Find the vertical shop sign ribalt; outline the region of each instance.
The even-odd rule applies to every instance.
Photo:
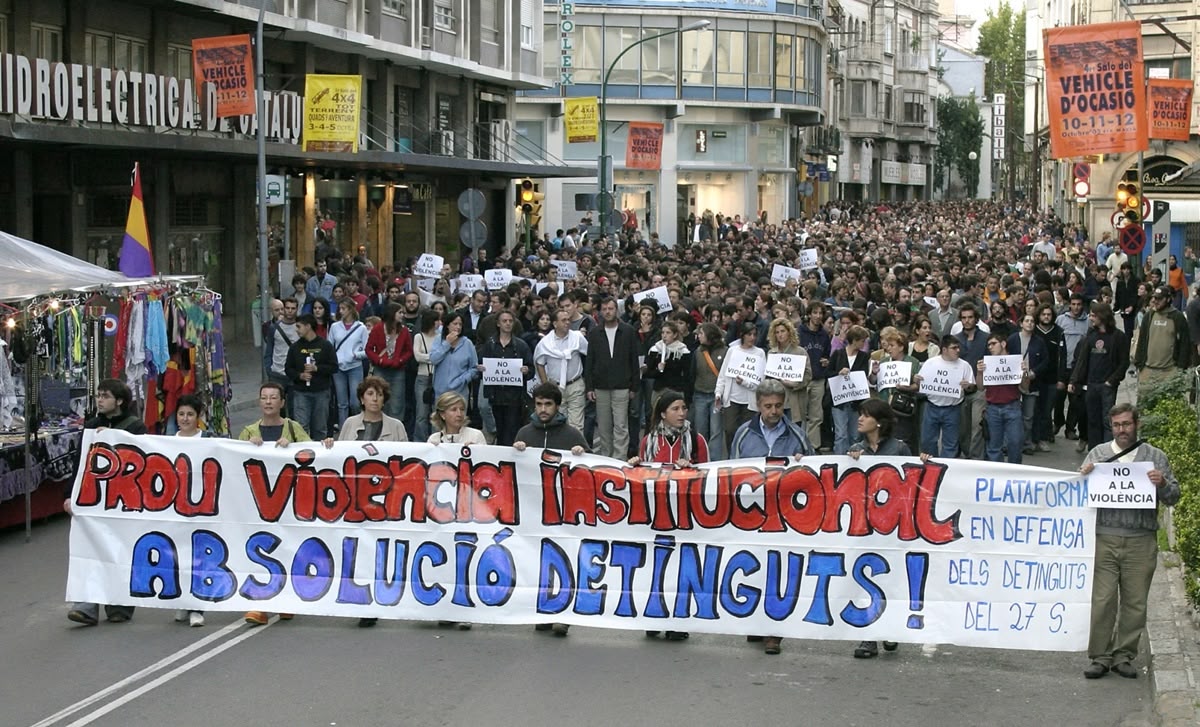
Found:
[[[574,34],[575,26],[574,22],[575,8],[574,2],[570,0],[563,0],[560,5],[559,33],[560,37],[560,86],[566,86],[573,85],[573,70]]]

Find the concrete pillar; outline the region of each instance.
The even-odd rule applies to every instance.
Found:
[[[15,225],[14,233],[19,237],[32,240],[33,236],[33,206],[32,153],[26,149],[18,149],[14,151],[13,176],[13,209]]]

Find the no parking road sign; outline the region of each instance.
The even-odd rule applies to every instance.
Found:
[[[1119,230],[1119,244],[1122,250],[1127,254],[1132,256],[1140,254],[1144,248],[1146,243],[1145,231],[1140,224],[1127,224]]]

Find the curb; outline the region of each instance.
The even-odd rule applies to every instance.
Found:
[[[1154,695],[1154,712],[1156,723],[1165,727],[1194,727],[1200,723],[1200,691],[1196,680],[1200,669],[1200,637],[1181,581],[1182,573],[1178,557],[1171,553],[1160,553],[1148,600],[1148,613],[1146,630],[1151,654],[1149,671]]]

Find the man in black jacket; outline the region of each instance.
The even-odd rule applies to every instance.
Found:
[[[532,353],[527,343],[514,335],[515,315],[509,310],[501,310],[496,316],[498,333],[481,345],[478,354],[480,360],[479,369],[483,372],[483,359],[520,359],[522,363],[520,370],[524,382],[533,377],[534,366]],[[513,444],[525,410],[525,385],[510,386],[484,385],[483,394],[490,402],[496,426],[496,444],[506,446]]]
[[[1072,393],[1083,393],[1087,420],[1088,451],[1113,438],[1109,413],[1115,404],[1118,388],[1129,366],[1129,340],[1115,325],[1115,318],[1110,306],[1104,303],[1092,303],[1088,320],[1092,327],[1079,345],[1068,391]]]
[[[294,411],[293,417],[315,441],[320,441],[329,436],[328,418],[331,392],[333,385],[333,375],[338,366],[335,348],[330,342],[316,335],[317,320],[312,314],[298,316],[296,323],[297,331],[300,337],[289,349],[285,365],[285,372],[292,385]]]
[[[589,355],[585,358],[584,373],[587,398],[596,404],[596,416],[597,454],[623,460],[627,455],[629,444],[629,407],[631,398],[637,390],[639,377],[639,343],[636,332],[632,326],[619,320],[615,298],[606,297],[599,303],[602,325],[593,327],[587,334]]]
[[[530,446],[547,449],[568,450],[573,454],[578,456],[587,452],[587,444],[582,432],[568,424],[566,415],[559,411],[562,401],[562,391],[556,384],[547,382],[539,385],[532,391],[535,411],[529,423],[518,432],[513,447],[518,451],[524,451]],[[554,634],[558,636],[566,636],[570,625],[562,623],[538,624],[535,630],[542,631],[553,629]]]
[[[142,419],[132,412],[132,394],[126,384],[117,379],[106,379],[98,383],[96,397],[97,415],[85,422],[84,428],[101,430],[108,428],[123,430],[135,434],[145,434],[147,429]],[[98,623],[99,603],[74,603],[69,611],[68,620],[92,627]],[[129,622],[134,612],[134,606],[105,605],[106,618],[110,623]],[[63,506],[67,513],[72,513],[72,491],[75,480],[70,480],[66,487]]]

